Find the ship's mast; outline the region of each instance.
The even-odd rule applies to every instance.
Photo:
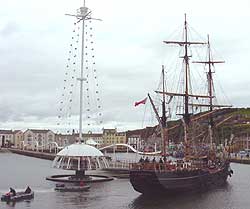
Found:
[[[65,15],[76,17],[78,22],[82,21],[82,34],[81,39],[82,37],[81,44],[81,60],[80,77],[76,79],[80,82],[80,99],[79,118],[79,140],[82,141],[82,129],[83,103],[83,82],[86,81],[86,78],[84,78],[84,48],[85,48],[84,44],[85,36],[84,38],[85,30],[84,32],[85,26],[85,21],[88,20],[99,20],[101,19],[92,18],[91,15],[91,10],[85,6],[85,0],[83,0],[83,7],[81,7],[77,10],[77,14],[75,15],[67,14]]]
[[[163,98],[162,99],[162,116],[161,121],[163,129],[164,128],[166,128],[166,123],[167,125],[166,120],[166,97],[165,99],[166,95],[164,94],[162,94]],[[162,64],[162,89],[164,93],[165,91],[165,76],[164,67]]]
[[[214,64],[211,59],[211,50],[210,46],[209,35],[208,36],[208,71],[207,75],[208,83],[208,93],[210,97],[209,100],[209,111],[212,112],[213,110],[213,97],[212,99],[213,93],[213,88],[212,67],[211,65]],[[210,147],[212,150],[213,144],[213,119],[212,115],[210,115],[209,120],[209,128],[208,126],[209,135]]]
[[[206,61],[201,61],[195,62],[193,63],[198,63],[207,64],[208,66],[207,78],[208,82],[208,89],[209,99],[209,103],[208,108],[209,106],[209,111],[212,112],[215,105],[213,105],[214,92],[213,91],[213,78],[212,73],[213,75],[214,71],[212,71],[212,66],[214,66],[214,64],[220,63],[224,63],[224,61],[215,61],[212,59],[211,48],[210,44],[209,35],[208,36],[208,43],[207,41],[208,49],[208,60]],[[213,137],[213,130],[214,126],[212,114],[210,114],[209,121],[209,135],[210,145],[212,149]],[[226,107],[226,105],[216,105],[219,107]]]
[[[213,74],[212,70],[212,66],[211,65],[215,62],[212,62],[211,57],[211,50],[210,45],[209,34],[208,37],[208,67],[209,65],[208,74],[208,91],[210,98],[209,97],[209,102],[210,108],[209,106],[210,113],[213,109],[213,97],[212,99],[213,93],[213,83],[212,72]],[[212,124],[212,117],[209,118],[211,118],[210,123],[211,126]]]
[[[162,94],[163,98],[162,105],[162,116],[161,120],[162,128],[162,132],[161,136],[162,134],[163,148],[163,154],[165,157],[166,153],[166,146],[168,139],[168,135],[166,127],[167,127],[167,123],[166,119],[167,121],[166,114],[166,97],[165,99],[166,95],[164,94]],[[162,91],[165,92],[165,78],[164,65],[162,65]]]
[[[157,121],[158,119],[160,129],[161,129],[162,147],[162,155],[165,156],[166,156],[166,145],[168,140],[167,125],[166,108],[166,96],[163,92],[162,97],[162,114],[161,118],[156,108],[152,99],[148,93],[148,95],[150,102],[156,115]],[[165,82],[165,72],[164,65],[162,65],[162,74],[161,79],[162,77],[162,90],[164,93],[166,89]]]
[[[185,68],[184,82],[185,84],[185,91],[183,95],[183,93],[179,93],[161,92],[157,91],[157,93],[161,93],[166,94],[170,96],[180,96],[184,97],[184,110],[183,117],[184,127],[186,127],[188,126],[190,122],[189,103],[189,98],[192,97],[198,97],[207,98],[207,96],[201,95],[191,95],[189,91],[189,78],[190,72],[189,63],[189,59],[190,55],[188,53],[188,47],[191,45],[198,45],[207,44],[203,42],[192,42],[188,40],[188,31],[186,15],[185,13],[184,30],[184,41],[164,41],[164,43],[169,44],[176,44],[182,47],[184,47],[184,56],[182,57],[184,62]],[[187,128],[184,128],[184,141],[187,142]]]
[[[192,42],[188,40],[188,31],[186,15],[185,13],[184,30],[184,41],[164,41],[164,43],[169,44],[176,44],[180,46],[184,47],[184,56],[180,58],[183,58],[185,66],[185,73],[184,78],[185,86],[185,90],[184,94],[178,93],[173,93],[165,92],[165,94],[175,96],[183,96],[184,98],[184,112],[183,114],[184,122],[188,125],[190,121],[189,104],[189,98],[192,97],[205,97],[207,96],[199,95],[191,95],[189,91],[189,78],[190,72],[189,63],[189,59],[190,55],[188,53],[188,47],[191,45],[198,45],[207,44],[203,42]],[[157,93],[161,93],[163,92],[159,92]]]
[[[209,35],[208,36],[208,65],[209,67],[207,76],[208,82],[208,92],[210,97],[209,100],[209,111],[212,112],[213,110],[213,97],[212,99],[213,93],[213,88],[212,67],[211,65],[213,64],[211,58],[211,50],[210,46]],[[210,115],[209,120],[209,130],[210,147],[212,150],[213,146],[213,119],[212,115]]]
[[[185,33],[185,41],[184,45],[185,51],[184,59],[185,63],[185,89],[184,106],[184,120],[186,124],[189,124],[190,119],[189,108],[189,76],[189,62],[188,49],[187,40],[188,42],[187,28],[186,13],[185,15],[184,29]]]

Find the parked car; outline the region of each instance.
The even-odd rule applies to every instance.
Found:
[[[242,150],[238,152],[237,155],[237,156],[242,158],[243,157],[247,157],[247,154],[249,156],[248,152],[244,151],[246,150]]]
[[[250,155],[250,149],[245,149],[246,154],[247,152],[246,157],[249,157]]]

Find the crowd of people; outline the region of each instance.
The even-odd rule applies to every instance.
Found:
[[[155,157],[151,160],[150,161],[149,157],[146,157],[144,160],[144,157],[141,157],[139,161],[139,163],[151,163],[149,162],[153,163],[163,163],[167,162],[167,159],[165,155],[164,157],[159,159],[158,162],[157,161]]]

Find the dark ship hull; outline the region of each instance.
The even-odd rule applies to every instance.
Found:
[[[152,195],[161,193],[162,194],[174,194],[184,192],[189,192],[202,191],[207,190],[211,188],[224,185],[226,183],[228,176],[231,176],[232,171],[230,168],[229,161],[217,168],[211,169],[201,169],[189,171],[185,170],[168,171],[152,170],[146,170],[132,169],[130,172],[130,181],[134,189],[139,192],[143,194],[148,194]]]

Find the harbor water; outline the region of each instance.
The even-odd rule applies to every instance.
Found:
[[[29,208],[40,209],[73,209],[77,208],[98,209],[156,209],[248,209],[250,206],[250,165],[236,164],[230,164],[234,172],[233,177],[228,179],[228,184],[221,188],[197,194],[182,194],[172,197],[145,197],[138,192],[134,191],[128,179],[116,179],[112,181],[93,184],[88,192],[58,192],[54,191],[54,184],[45,180],[45,177],[51,175],[69,173],[64,171],[51,168],[52,161],[45,160],[8,153],[0,153],[1,170],[0,175],[0,193],[3,194],[8,191],[9,187],[14,187],[17,191],[24,189],[28,184],[35,192],[35,198],[30,201],[24,201],[13,204],[10,203],[0,202],[0,208],[8,208],[25,209]]]

